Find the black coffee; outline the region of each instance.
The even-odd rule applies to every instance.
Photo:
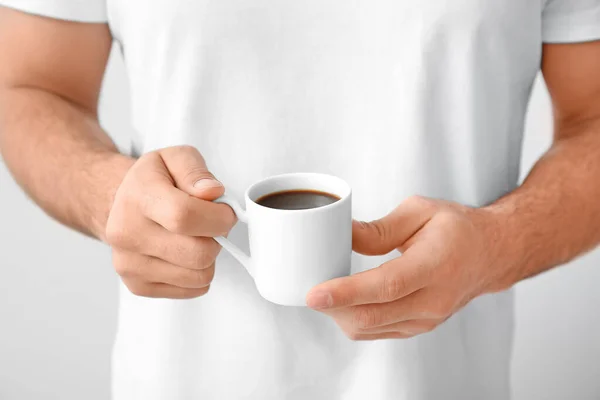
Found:
[[[266,207],[285,210],[297,210],[317,208],[331,204],[339,200],[339,196],[324,192],[312,190],[289,190],[268,194],[257,199],[256,203]]]

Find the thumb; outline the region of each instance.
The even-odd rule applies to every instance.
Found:
[[[415,199],[409,198],[389,214],[383,218],[369,222],[353,221],[353,250],[360,254],[369,255],[383,255],[388,253],[397,248],[401,247],[429,221],[435,212],[435,203],[427,199],[419,198]]]
[[[353,220],[353,229],[352,240],[353,250],[360,254],[369,255],[380,255],[387,254],[398,246],[393,234],[394,226],[390,223],[389,218],[384,218],[370,222],[359,221]]]
[[[191,146],[177,146],[160,150],[160,154],[173,180],[176,187],[190,195],[205,200],[212,201],[223,195],[225,191],[223,184],[216,179],[208,169],[205,160],[197,149]]]

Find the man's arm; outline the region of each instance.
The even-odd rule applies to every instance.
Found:
[[[96,112],[99,91],[111,44],[111,37],[106,25],[73,23],[32,16],[0,8],[0,53],[3,57],[0,67],[0,148],[10,170],[28,193],[44,210],[62,223],[106,241],[112,248],[114,268],[131,292],[140,296],[170,298],[194,298],[206,294],[215,272],[215,260],[221,248],[211,237],[226,235],[235,222],[235,216],[227,205],[211,202],[224,193],[224,186],[213,177],[197,149],[189,146],[177,146],[145,154],[137,160],[121,155],[99,125]]]
[[[101,84],[112,41],[108,27],[104,24],[87,24],[62,21],[30,15],[0,7],[0,53],[3,59],[0,63],[0,150],[8,168],[30,197],[49,214],[61,222],[82,232],[103,239],[106,222],[115,192],[134,160],[119,154],[112,141],[99,125],[96,111]]]
[[[536,164],[521,187],[499,200],[488,208],[500,216],[499,240],[505,244],[500,247],[510,249],[511,257],[494,283],[493,290],[505,289],[522,280],[564,263],[600,244],[600,41],[580,44],[556,44],[544,46],[542,70],[552,100],[555,125],[554,141],[552,147]]]
[[[370,255],[385,254],[396,248],[402,252],[402,256],[389,261],[372,270],[323,283],[312,289],[307,298],[308,305],[331,316],[351,339],[370,340],[390,338],[406,338],[432,330],[475,297],[485,293],[507,289],[519,281],[566,262],[600,243],[600,73],[600,41],[583,44],[549,45],[544,46],[543,71],[553,102],[556,130],[553,146],[538,162],[522,186],[488,207],[473,208],[446,201],[417,197],[409,198],[383,219],[367,223],[355,222],[353,229],[353,249],[360,253]]]

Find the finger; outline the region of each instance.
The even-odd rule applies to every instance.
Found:
[[[189,236],[197,236],[212,237],[225,235],[235,224],[236,218],[231,208],[224,204],[219,204],[195,198],[172,186],[172,184],[163,180],[156,180],[147,184],[145,192],[150,194],[145,197],[140,205],[142,213],[151,220],[159,224],[171,232]]]
[[[164,231],[165,241],[154,239],[154,245],[147,246],[147,250],[145,254],[161,259],[178,266],[194,270],[200,270],[211,266],[221,250],[221,246],[212,238],[187,236]]]
[[[176,187],[189,194],[198,198],[211,201],[223,195],[225,190],[223,185],[212,174],[209,170],[204,159],[198,150],[191,146],[178,146],[163,149],[158,152],[170,174],[174,181]]]
[[[122,278],[123,281],[132,294],[142,297],[154,298],[187,299],[196,298],[205,295],[209,290],[210,286],[208,286],[196,289],[183,288],[166,284],[143,282]]]
[[[163,260],[154,257],[142,255],[124,251],[120,251],[113,254],[113,261],[116,271],[122,278],[135,279],[142,281],[156,283],[163,283],[184,288],[201,288],[209,285],[214,276],[214,264],[206,268],[196,270],[185,268],[171,264]]]
[[[227,233],[235,223],[235,215],[229,206],[199,199],[192,196],[174,186],[174,180],[158,152],[150,153],[139,159],[135,166],[136,170],[135,181],[137,189],[136,204],[144,216],[161,225],[171,232],[192,236],[204,236],[208,237],[221,236]]]
[[[429,332],[433,330],[438,325],[436,320],[412,320],[410,321],[404,321],[378,327],[362,331],[361,334],[372,334],[393,333],[395,332],[404,334],[408,336],[413,336]]]
[[[114,213],[107,229],[107,242],[115,249],[157,257],[175,265],[191,269],[201,269],[210,266],[214,261],[222,247],[212,238],[181,235],[170,232],[155,222],[131,212],[127,213],[121,212],[118,221]]]
[[[376,268],[360,273],[346,277],[334,279],[323,283],[311,289],[307,296],[307,304],[310,308],[321,310],[346,307],[363,304],[382,303],[390,302],[406,296],[424,287],[430,279],[430,273],[434,266],[434,259],[428,248],[418,242],[401,256],[393,260],[387,262]]]
[[[356,341],[370,341],[386,339],[405,339],[411,337],[411,335],[409,335],[397,332],[388,332],[390,333],[370,334],[354,334],[350,336],[350,339]]]
[[[349,307],[323,310],[323,312],[331,316],[341,325],[351,329],[364,330],[368,330],[400,322],[425,318],[426,314],[421,311],[424,307],[423,302],[427,298],[424,294],[424,290],[419,290],[409,295],[389,303],[368,304]]]
[[[162,283],[182,288],[197,289],[209,286],[215,274],[215,268],[214,264],[207,268],[195,270],[179,267],[156,258],[148,257],[147,270],[145,274],[145,278],[148,282],[155,283]]]
[[[425,225],[432,217],[436,208],[436,201],[430,199],[414,196],[409,198],[388,215],[378,220],[370,222],[353,221],[353,250],[361,254],[370,255],[383,255],[401,246]]]
[[[212,238],[188,236],[174,233],[167,231],[157,224],[150,223],[144,228],[145,240],[139,242],[138,247],[126,249],[133,252],[155,257],[181,267],[197,270],[206,268],[212,265],[221,250],[221,246]]]

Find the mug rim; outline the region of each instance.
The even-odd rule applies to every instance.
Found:
[[[284,213],[308,213],[321,212],[339,206],[350,198],[352,193],[352,189],[348,183],[343,179],[337,176],[323,173],[307,172],[297,172],[293,173],[284,173],[270,176],[254,183],[246,190],[244,195],[246,202],[249,202],[263,210],[271,212]],[[250,192],[260,185],[267,183],[268,181],[285,178],[300,177],[298,176],[309,177],[322,177],[335,180],[343,184],[345,188],[344,193],[338,200],[330,204],[314,208],[290,210],[286,209],[279,209],[267,207],[260,204],[250,197]],[[309,188],[298,188],[298,190],[312,190]]]

